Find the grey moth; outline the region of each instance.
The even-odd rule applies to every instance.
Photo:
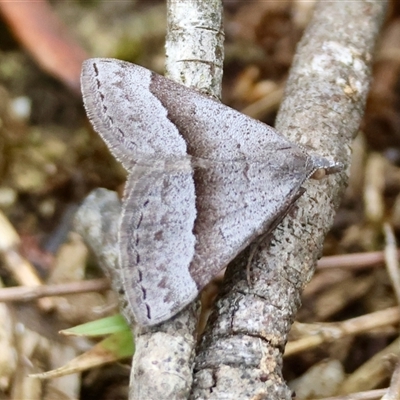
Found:
[[[201,289],[240,252],[262,233],[272,230],[303,191],[301,186],[316,170],[325,169],[328,173],[337,171],[337,165],[323,158],[308,154],[305,149],[289,141],[269,126],[244,115],[210,98],[134,64],[113,59],[89,59],[83,63],[81,82],[84,104],[89,118],[94,128],[102,137],[112,153],[123,165],[128,172],[119,231],[119,259],[123,276],[123,285],[130,305],[138,323],[142,325],[153,325],[167,320],[195,299]]]

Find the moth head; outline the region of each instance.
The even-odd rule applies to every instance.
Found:
[[[327,174],[328,175],[340,172],[344,170],[344,164],[340,162],[332,161],[326,159],[318,156],[312,156],[312,160],[315,168],[310,177],[311,179],[315,179],[319,180],[324,178]]]

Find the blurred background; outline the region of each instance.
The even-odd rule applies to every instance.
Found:
[[[91,57],[113,57],[136,63],[163,74],[166,25],[166,9],[164,1],[151,0],[123,1],[42,1],[31,2],[0,1],[0,212],[0,237],[11,226],[11,238],[4,247],[0,238],[0,277],[4,286],[52,284],[102,277],[101,273],[79,237],[71,231],[73,215],[79,204],[92,189],[102,186],[122,193],[126,174],[88,123],[82,104],[79,83],[82,60]],[[300,398],[322,398],[334,395],[346,381],[348,392],[380,388],[388,385],[398,357],[398,317],[392,308],[400,301],[397,242],[400,234],[400,3],[392,0],[376,52],[372,83],[364,119],[354,143],[350,183],[333,227],[326,240],[324,254],[314,278],[304,292],[303,305],[292,333],[293,342],[323,332],[325,326],[339,329],[340,339],[332,340],[328,333],[318,346],[309,344],[287,355],[284,368],[285,376],[292,384]],[[115,313],[117,305],[112,293],[105,291],[14,305],[0,304],[0,356],[0,399],[23,398],[21,393],[37,393],[36,398],[59,398],[110,399],[127,398],[128,366],[117,364],[86,372],[68,383],[41,383],[21,378],[28,373],[43,371],[60,366],[90,346],[85,342],[67,342],[56,334],[60,329]],[[273,126],[297,43],[312,15],[314,1],[240,1],[225,1],[225,54],[222,102]],[[357,372],[363,377],[362,383],[349,383],[349,378]],[[20,262],[27,263],[29,272],[23,273],[14,270]],[[355,325],[350,335],[342,323],[351,320]],[[380,320],[376,313],[392,310]],[[33,339],[26,340],[26,331],[32,332]],[[317,380],[325,389],[313,388]],[[364,323],[353,319],[364,316]]]

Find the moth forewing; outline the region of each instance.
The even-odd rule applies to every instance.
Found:
[[[84,62],[81,80],[85,108],[94,128],[103,138],[113,154],[129,172],[123,203],[123,211],[119,234],[120,261],[124,286],[130,305],[140,325],[154,325],[170,318],[194,299],[202,287],[242,250],[264,231],[270,231],[302,193],[302,185],[318,168],[325,168],[327,172],[336,172],[329,161],[309,154],[304,148],[291,142],[270,127],[197,92],[136,65],[113,59],[91,59]]]

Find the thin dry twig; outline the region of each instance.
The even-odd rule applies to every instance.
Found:
[[[110,283],[108,279],[102,278],[101,279],[97,279],[75,282],[50,285],[45,285],[33,287],[20,286],[16,287],[2,288],[0,290],[0,302],[11,302],[15,301],[24,302],[33,300],[44,297],[53,296],[70,295],[89,292],[98,292],[110,289]]]
[[[400,319],[399,307],[393,307],[385,310],[375,312],[340,322],[334,323],[306,324],[294,323],[293,328],[297,333],[301,331],[306,336],[294,341],[289,341],[285,350],[285,356],[289,356],[319,346],[324,343],[331,342],[335,340],[339,340],[345,337],[364,333],[372,330],[390,325],[394,325],[398,323]]]
[[[382,400],[398,400],[400,397],[400,364],[398,361],[397,364],[392,376],[391,380],[390,385],[386,393],[382,396]]]
[[[390,377],[391,373],[385,362],[388,357],[399,357],[400,351],[400,338],[398,338],[381,351],[377,353],[346,378],[340,388],[340,394],[348,394],[364,390],[370,390],[378,387]]]
[[[400,273],[398,260],[397,253],[397,246],[396,239],[394,234],[393,229],[389,223],[384,223],[383,230],[384,234],[386,243],[384,252],[387,270],[392,283],[393,288],[396,295],[397,301],[400,305]]]
[[[18,247],[20,243],[20,238],[15,230],[4,214],[0,212],[0,255],[3,258],[4,264],[8,270],[19,284],[29,287],[37,287],[43,285],[43,284],[32,264],[21,255],[18,250]],[[40,307],[46,310],[52,308],[52,301],[48,298],[40,298],[39,303]]]
[[[375,251],[377,252],[358,253],[338,255],[330,256],[326,256],[322,258],[318,261],[317,268],[319,269],[342,268],[352,270],[356,270],[368,268],[373,267],[383,266],[385,261],[384,251]],[[400,250],[396,249],[396,255],[397,259],[400,258]]]
[[[376,400],[386,393],[387,389],[378,389],[376,390],[366,391],[355,393],[349,394],[351,395],[338,396],[321,399],[318,400]]]
[[[368,157],[365,173],[365,182],[363,196],[364,194],[365,215],[368,220],[373,223],[381,224],[384,216],[385,205],[384,204],[384,181],[381,176],[384,176],[384,159],[380,154],[374,153]]]
[[[279,105],[282,100],[284,92],[284,88],[280,86],[274,90],[270,92],[265,96],[242,109],[241,112],[254,118],[260,118],[268,113],[277,109]]]

